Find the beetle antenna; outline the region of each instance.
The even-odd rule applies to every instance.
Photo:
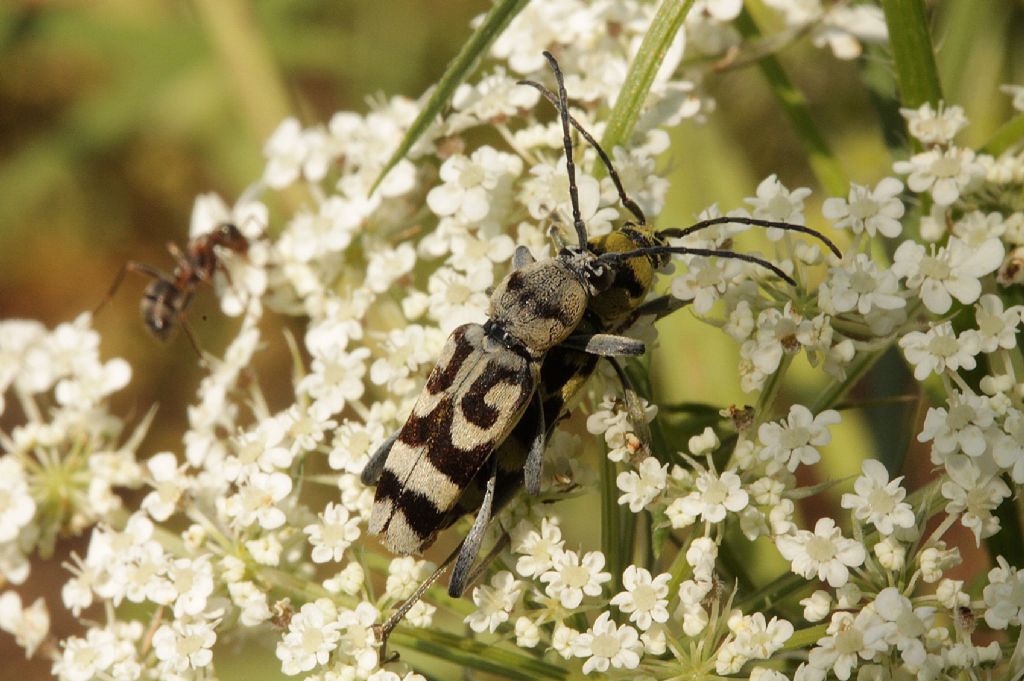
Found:
[[[646,218],[642,210],[636,202],[626,193],[618,173],[614,167],[610,158],[598,141],[571,115],[567,113],[570,122],[587,142],[594,148],[607,170],[617,190],[620,201],[637,219],[641,226],[646,225]],[[517,84],[530,86],[537,90],[557,109],[559,105],[557,96],[543,85],[532,80],[519,80]]]
[[[790,223],[753,218],[722,216],[701,221],[685,228],[668,228],[658,231],[659,236],[678,238],[721,224],[733,223],[799,232],[813,236],[826,245],[832,253],[842,259],[842,254],[838,247],[832,241],[819,231],[806,226]]]
[[[573,158],[573,147],[570,132],[567,97],[562,73],[556,60],[550,52],[544,50],[543,54],[555,76],[558,92],[558,106],[563,132],[563,144],[566,156],[566,165],[569,182],[569,189],[572,208],[573,222],[579,243],[580,249],[586,249],[588,240],[585,226],[581,216],[581,211],[579,205],[578,190],[575,177],[575,166]]]
[[[776,265],[768,261],[753,255],[724,250],[667,246],[656,246],[621,252],[607,252],[599,256],[598,260],[605,262],[620,262],[641,256],[668,254],[687,254],[708,257],[717,257],[740,260],[758,265],[771,271],[791,285],[796,287],[796,281]]]

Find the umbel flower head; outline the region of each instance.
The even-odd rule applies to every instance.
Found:
[[[534,678],[671,679],[726,675],[756,679],[945,678],[994,669],[1004,649],[975,643],[1022,624],[1022,573],[1006,555],[967,578],[948,576],[973,546],[1003,530],[1001,506],[1024,480],[1024,413],[1016,336],[1023,312],[1009,290],[1024,247],[1024,218],[1016,204],[1024,169],[1016,149],[998,158],[953,141],[969,120],[960,106],[936,103],[903,109],[909,133],[923,146],[890,165],[901,180],[850,165],[853,180],[824,196],[779,172],[750,183],[746,200],[697,213],[715,225],[692,232],[669,226],[665,209],[674,127],[716,114],[703,80],[771,43],[751,42],[738,0],[699,0],[647,78],[634,78],[663,13],[654,3],[553,0],[526,4],[494,39],[479,69],[437,110],[430,99],[376,98],[367,113],[339,112],[320,125],[287,118],[266,141],[260,178],[233,205],[209,193],[196,199],[192,238],[230,221],[251,241],[247,254],[220,252],[214,288],[225,313],[238,318],[237,333],[219,356],[209,354],[179,442],[156,451],[142,440],[150,419],[112,414],[109,397],[128,388],[132,369],[121,359],[105,359],[90,314],[50,329],[24,319],[0,321],[0,411],[15,425],[0,433],[0,574],[9,586],[29,580],[33,557],[50,555],[60,536],[83,535],[83,551],[70,557],[61,605],[82,621],[80,630],[58,641],[45,603],[0,592],[0,628],[31,655],[48,655],[59,680],[215,678],[218,660],[240,645],[271,641],[282,674],[321,681],[419,681],[406,658],[436,679],[451,672],[448,650],[468,674],[499,669]],[[478,507],[487,483],[458,486],[439,471],[421,497],[447,486],[461,505],[451,516],[425,519],[426,555],[390,556],[368,532],[376,495],[360,474],[400,429],[441,431],[471,449],[487,438],[482,412],[506,407],[502,391],[442,386],[449,367],[488,366],[480,349],[469,359],[445,355],[452,329],[498,317],[491,294],[525,258],[520,245],[545,264],[576,237],[563,132],[541,91],[516,81],[551,82],[543,51],[557,52],[575,125],[609,144],[614,177],[588,138],[571,133],[578,212],[595,253],[659,238],[681,254],[602,261],[611,269],[610,310],[593,301],[579,328],[642,340],[655,359],[594,361],[569,343],[536,371],[548,418],[539,495],[519,494],[521,468],[511,443],[498,462],[497,517],[476,527],[482,546],[463,601],[448,599],[428,580],[473,523],[455,516]],[[918,383],[907,393],[940,397],[906,433],[929,450],[935,479],[924,484],[874,460],[897,461],[887,441],[872,449],[859,408],[875,398],[853,385],[894,346]],[[847,60],[888,36],[883,14],[874,5],[768,0],[786,30]],[[672,368],[696,353],[690,332],[700,326],[738,359],[715,366],[687,367],[749,395],[752,406],[706,404],[713,396],[665,397]],[[790,229],[762,229],[764,221],[820,226],[817,206],[845,240],[841,257]],[[258,353],[277,343],[292,350],[292,378],[260,375]],[[396,662],[381,649],[381,625],[423,586],[425,599],[410,604],[390,643],[408,654]],[[802,601],[804,621],[787,606],[784,572],[816,585]],[[707,250],[755,256],[755,229],[765,233],[759,260],[708,256]],[[520,357],[528,352],[493,332],[486,342]],[[826,482],[837,459],[861,474]],[[278,317],[291,317],[288,338],[267,330]],[[263,395],[269,381],[288,386],[286,400]],[[632,97],[640,115],[629,121],[618,104]],[[418,131],[403,159],[390,162],[412,129]],[[973,541],[955,546],[957,523]],[[469,421],[461,404],[483,404]],[[281,195],[305,197],[289,211]]]

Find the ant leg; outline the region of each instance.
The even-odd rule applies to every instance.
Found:
[[[179,312],[178,317],[179,322],[186,333],[190,342],[198,356],[200,361],[200,366],[205,368],[208,366],[207,362],[199,345],[198,341],[194,332],[187,320],[183,312]]]
[[[193,265],[186,255],[176,243],[172,241],[168,241],[165,246],[168,251],[176,262],[178,268],[184,271],[190,271],[193,269]]]
[[[92,312],[94,316],[109,302],[116,293],[124,279],[126,273],[131,272],[140,274],[155,279],[170,281],[170,277],[158,270],[144,263],[136,261],[127,261],[119,270],[110,288],[105,296]]]

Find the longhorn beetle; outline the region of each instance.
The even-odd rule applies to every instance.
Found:
[[[593,372],[598,357],[642,355],[644,343],[615,334],[647,309],[660,316],[680,307],[660,298],[648,308],[641,305],[652,285],[655,270],[673,253],[741,259],[765,267],[790,284],[796,283],[778,267],[754,256],[728,251],[667,245],[666,238],[681,237],[717,224],[742,223],[814,234],[838,254],[834,245],[816,231],[797,225],[745,218],[714,218],[683,229],[651,230],[639,206],[627,196],[606,152],[569,113],[561,71],[551,54],[544,52],[559,87],[557,96],[533,81],[520,81],[537,89],[557,107],[561,122],[577,246],[563,248],[555,258],[537,262],[523,246],[516,250],[512,272],[501,281],[492,295],[487,323],[462,325],[452,333],[405,425],[373,454],[361,477],[365,484],[378,484],[368,531],[384,535],[384,544],[395,553],[415,553],[430,545],[438,532],[468,512],[478,512],[467,538],[381,628],[381,644],[415,600],[456,560],[448,593],[457,598],[476,575],[470,572],[490,517],[522,484],[533,495],[539,492],[542,455],[548,436],[565,405]],[[621,201],[640,222],[628,224],[608,235],[588,241],[578,203],[570,124],[596,149],[615,184]],[[499,544],[482,564],[503,547]]]
[[[168,242],[166,247],[176,262],[173,272],[169,275],[147,264],[137,261],[129,261],[122,266],[115,278],[107,294],[94,311],[94,315],[114,296],[128,272],[138,273],[153,279],[146,287],[140,305],[143,318],[148,329],[158,340],[166,340],[173,330],[176,321],[180,321],[197,353],[202,356],[198,343],[185,318],[186,311],[200,283],[205,282],[210,283],[216,270],[228,273],[216,251],[218,246],[244,256],[248,253],[249,242],[235,224],[226,221],[217,226],[213,231],[198,236],[189,242],[183,252],[174,242]]]

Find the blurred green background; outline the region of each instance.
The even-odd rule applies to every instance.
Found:
[[[54,0],[5,0],[0,5],[0,318],[29,317],[53,326],[99,304],[119,267],[130,258],[169,268],[166,241],[185,241],[193,199],[199,192],[216,191],[230,202],[262,172],[261,144],[283,117],[297,114],[305,123],[324,122],[338,109],[366,110],[365,98],[378,93],[418,96],[440,75],[469,33],[469,20],[490,6],[481,0]],[[681,125],[665,162],[673,169],[671,199],[658,224],[684,224],[712,201],[731,210],[773,171],[788,187],[809,186],[816,190],[808,221],[820,224],[821,193],[803,153],[756,67],[709,75],[708,84],[719,105],[706,126]],[[1024,11],[1011,0],[949,0],[937,4],[933,32],[946,99],[963,105],[972,123],[961,139],[978,146],[1010,115],[1009,98],[998,91],[998,84],[1024,81]],[[849,180],[871,184],[889,172],[891,160],[875,98],[892,86],[884,51],[872,51],[860,62],[839,62],[804,39],[779,55],[783,65],[806,96],[815,121]],[[162,346],[147,334],[137,312],[144,281],[130,278],[97,319],[104,356],[124,356],[134,367],[133,383],[114,400],[115,413],[140,415],[155,401],[161,410],[141,454],[179,448],[186,411],[202,373],[184,334]],[[657,395],[665,401],[749,402],[735,379],[735,348],[684,314],[666,324],[655,365]],[[864,456],[902,458],[914,417],[913,406],[890,410],[885,424],[857,414],[843,420],[832,455],[817,474],[824,478],[851,474]],[[63,575],[59,557],[36,566],[28,584],[18,590],[27,602],[45,594],[54,618],[53,632],[62,638],[76,630],[58,602]],[[237,323],[222,318],[206,292],[189,316],[204,348],[220,353]],[[279,678],[272,650],[241,658],[226,641],[217,660],[241,659],[236,665],[217,663],[222,678]],[[274,406],[282,406],[290,389],[287,359],[279,342],[261,354],[259,370]],[[4,678],[48,678],[48,662],[25,662],[7,635],[0,635]],[[886,380],[860,392],[889,394],[905,389],[898,361],[868,381]],[[813,396],[815,380],[805,370],[790,399]],[[919,452],[911,475],[925,476],[928,467]],[[754,14],[770,31],[771,17],[754,5]],[[83,542],[69,542],[65,549],[84,550]]]

